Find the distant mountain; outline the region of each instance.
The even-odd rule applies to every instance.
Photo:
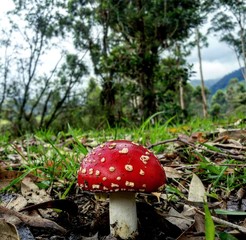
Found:
[[[225,89],[229,83],[232,78],[236,78],[240,81],[242,81],[244,80],[242,72],[242,68],[237,70],[236,70],[228,74],[223,77],[218,81],[216,83],[209,87],[209,90],[212,96],[215,92],[216,93],[217,90],[221,89]]]
[[[207,87],[209,89],[211,87],[221,79],[210,79],[203,82],[205,82],[205,87]],[[191,80],[190,83],[193,87],[196,87],[201,85],[201,81],[199,80]]]

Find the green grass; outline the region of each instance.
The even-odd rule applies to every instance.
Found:
[[[18,178],[13,180],[8,187],[1,191],[13,190],[13,187],[28,173],[37,176],[39,180],[38,183],[41,188],[53,188],[55,194],[62,198],[69,194],[76,182],[77,172],[80,162],[83,157],[91,148],[111,139],[126,139],[141,143],[147,146],[154,143],[169,139],[177,138],[179,134],[190,135],[197,132],[208,133],[215,132],[217,127],[226,127],[225,122],[230,122],[233,120],[225,120],[215,123],[210,119],[200,120],[202,119],[194,119],[184,124],[175,124],[175,118],[170,119],[164,123],[159,122],[151,123],[156,116],[161,116],[162,113],[158,113],[148,119],[138,128],[134,127],[124,128],[109,128],[98,131],[83,131],[79,129],[74,129],[70,127],[67,132],[60,132],[56,134],[51,131],[39,131],[31,135],[26,135],[14,140],[7,134],[1,136],[0,139],[1,144],[4,148],[3,157],[7,163],[10,162],[6,156],[10,154],[16,154],[21,160],[21,165],[19,169],[22,173]],[[236,168],[232,173],[227,174],[229,167],[212,163],[209,158],[205,156],[204,151],[198,151],[188,146],[183,148],[179,153],[180,161],[184,164],[198,164],[196,170],[200,178],[206,183],[211,185],[209,196],[217,196],[218,189],[228,192],[236,190],[245,185],[246,173],[245,168]],[[171,193],[173,194],[175,198],[181,198],[175,182],[171,182],[167,189],[172,189]],[[161,144],[156,146],[152,150],[158,154],[169,150],[166,144]],[[241,162],[228,158],[224,158],[223,164],[236,164]],[[216,152],[221,152],[217,147],[207,146],[209,150]],[[245,129],[246,123],[237,126],[241,129]],[[187,173],[192,172],[192,169],[187,169]],[[172,152],[177,150],[171,149]]]
[[[218,127],[222,127],[226,129],[229,124],[230,126],[233,120],[225,120],[215,123],[210,119],[202,120],[198,118],[184,124],[175,124],[175,117],[164,123],[156,121],[153,125],[152,121],[158,114],[149,118],[140,127],[118,128],[109,128],[98,131],[84,131],[70,127],[67,132],[63,132],[55,133],[51,131],[39,131],[31,135],[26,135],[13,140],[9,134],[4,134],[0,136],[0,141],[2,148],[0,153],[2,160],[7,163],[11,163],[7,156],[11,154],[17,156],[21,163],[20,167],[16,169],[21,173],[17,178],[13,179],[9,185],[0,191],[18,191],[18,183],[30,173],[38,178],[37,185],[41,188],[49,189],[54,196],[61,199],[65,198],[76,190],[77,173],[81,160],[91,148],[111,139],[128,139],[142,144],[147,146],[165,140],[177,138],[181,134],[190,136],[193,133],[211,133],[216,132]],[[235,192],[246,185],[246,167],[237,167],[237,164],[241,164],[246,163],[225,156],[218,164],[211,161],[212,154],[208,154],[205,150],[201,150],[187,146],[170,148],[167,144],[161,144],[156,146],[152,150],[157,154],[167,152],[175,152],[179,158],[173,160],[169,160],[169,164],[177,161],[185,166],[183,169],[183,176],[179,179],[170,179],[164,192],[168,193],[168,201],[177,201],[187,199],[187,193],[183,192],[182,189],[187,189],[193,172],[197,174],[207,188],[209,187],[207,194],[209,201],[218,201],[222,199],[222,195],[228,195]],[[222,152],[218,147],[210,146],[207,143],[198,145],[205,147],[216,154]],[[209,229],[213,225],[207,208],[206,215],[208,219],[206,223]],[[246,123],[236,126],[240,129],[246,129]],[[208,236],[207,239],[212,239],[214,236]]]

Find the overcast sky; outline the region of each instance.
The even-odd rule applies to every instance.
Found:
[[[233,51],[229,47],[229,46],[223,43],[219,42],[215,36],[211,35],[208,38],[209,47],[202,49],[202,56],[203,72],[205,80],[212,79],[218,79],[231,72],[238,69],[239,67],[236,57]],[[198,59],[197,55],[197,51],[195,48],[187,59],[190,64],[194,64],[193,70],[198,73],[199,69]],[[4,17],[4,13],[11,8],[12,4],[12,0],[3,0],[1,5],[0,12],[0,16],[1,22]],[[57,51],[53,51],[51,55],[54,57],[59,58]],[[194,79],[199,79],[199,74],[197,74],[192,77]],[[49,56],[47,61],[51,61],[51,57]]]
[[[202,56],[202,62],[204,78],[207,80],[210,79],[215,79],[220,78],[229,73],[233,71],[238,69],[239,67],[235,54],[229,46],[222,42],[219,42],[218,38],[212,35],[208,36],[208,40],[209,46],[206,48],[202,48],[201,52]],[[198,73],[199,73],[199,69],[197,49],[193,49],[192,53],[188,58],[188,62],[194,64],[194,68],[192,69]],[[192,78],[197,79],[199,78],[199,74],[197,74]]]

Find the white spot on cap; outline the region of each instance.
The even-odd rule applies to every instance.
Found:
[[[119,185],[114,183],[111,183],[111,186],[112,188],[119,187]]]
[[[96,170],[95,175],[98,176],[100,175],[100,171],[98,170]]]
[[[102,163],[106,161],[105,157],[101,158],[101,161]]]
[[[92,175],[93,173],[93,168],[90,168],[89,170],[89,174]]]
[[[86,169],[87,168],[83,168],[81,171],[81,173],[85,174],[87,172]]]
[[[119,182],[121,179],[121,177],[119,176],[116,178]]]
[[[110,168],[109,166],[109,171],[112,172],[116,171],[115,170],[115,167],[111,166]]]
[[[124,154],[128,153],[128,148],[123,148],[123,149],[118,152]]]
[[[129,164],[128,164],[126,165],[125,166],[125,170],[128,171],[133,171],[133,166]]]
[[[148,164],[147,163],[150,157],[145,155],[142,155],[140,158],[140,159],[144,164]]]
[[[145,173],[141,168],[139,174],[143,176],[144,174],[145,176]]]
[[[150,152],[146,151],[145,153],[146,155],[150,155]]]
[[[146,184],[143,184],[142,187],[145,188],[146,188]]]
[[[99,152],[98,155],[99,156],[103,153]]]
[[[105,145],[106,144],[101,144],[100,146],[102,149]]]
[[[117,144],[116,143],[112,143],[107,147],[110,149],[114,149],[115,148]]]
[[[134,182],[126,181],[125,184],[126,186],[130,187],[134,187]]]
[[[103,190],[108,191],[108,188],[104,186],[103,185]]]
[[[103,177],[102,180],[105,181],[108,179],[105,177]]]
[[[92,189],[99,189],[100,187],[100,185],[98,184],[93,184],[92,187]]]

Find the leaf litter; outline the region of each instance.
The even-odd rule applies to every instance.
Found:
[[[161,141],[148,146],[153,149],[161,145],[165,146],[165,150],[156,154],[166,172],[168,183],[162,193],[145,194],[141,193],[136,193],[139,224],[139,235],[136,239],[177,239],[181,240],[192,239],[204,239],[209,234],[205,227],[214,223],[218,240],[220,236],[232,236],[236,239],[245,239],[246,233],[246,220],[245,215],[241,214],[246,212],[245,180],[246,176],[245,168],[246,164],[246,130],[228,130],[220,129],[216,132],[212,133],[197,132],[189,135],[180,134],[175,138]],[[0,220],[1,232],[15,239],[109,239],[117,239],[109,235],[108,202],[107,198],[102,201],[97,201],[93,194],[79,190],[76,186],[76,169],[71,177],[75,181],[70,186],[66,199],[62,199],[62,194],[71,180],[67,176],[59,180],[59,175],[66,164],[71,164],[66,156],[59,162],[54,161],[53,155],[59,158],[64,154],[70,154],[78,163],[84,154],[74,154],[78,141],[89,150],[98,144],[96,140],[83,137],[76,139],[70,136],[65,137],[54,143],[60,154],[56,152],[51,144],[34,136],[21,141],[16,140],[5,147],[0,147],[0,189],[4,190],[0,196]],[[53,168],[54,178],[51,182],[45,174],[39,174],[38,168],[34,171],[30,170],[29,174],[24,174],[26,169],[21,166],[30,164],[33,160],[38,167],[43,164],[44,168]],[[37,148],[41,145],[45,151],[41,154],[37,151],[31,151],[32,146]],[[29,238],[23,234],[22,227],[28,229]],[[48,188],[41,185],[48,180]],[[207,220],[208,210],[212,217]]]

